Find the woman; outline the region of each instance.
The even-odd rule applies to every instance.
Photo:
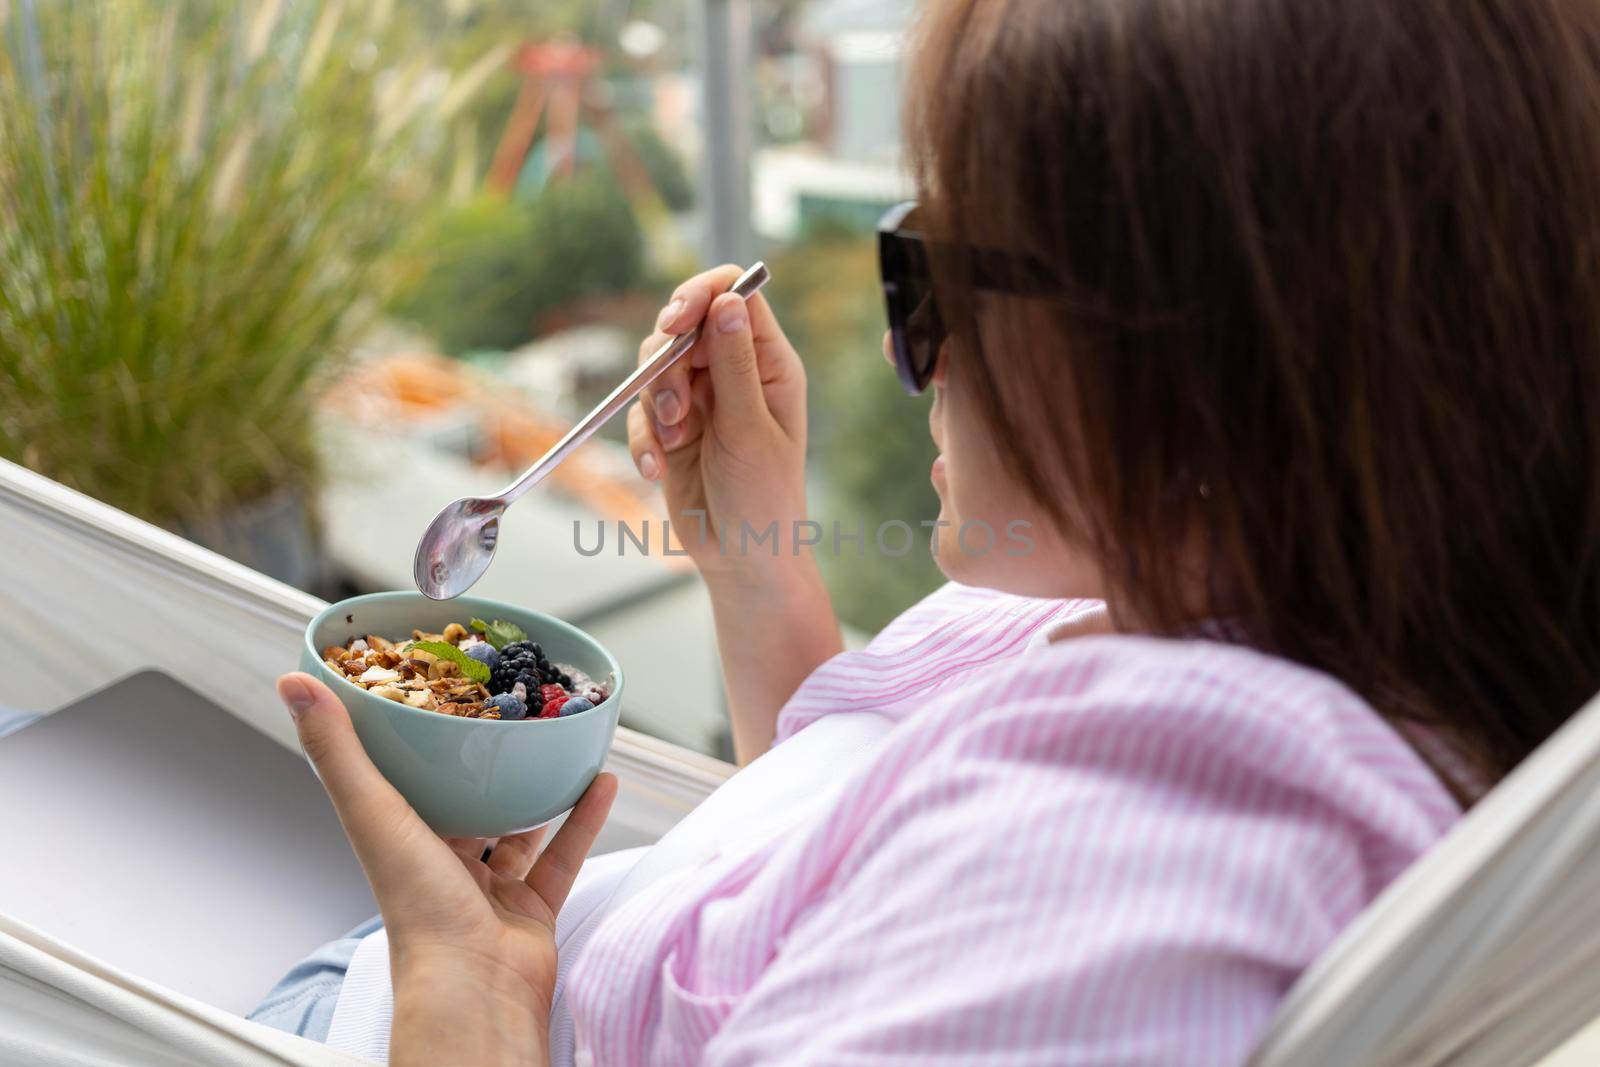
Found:
[[[387,926],[394,997],[393,1062],[786,1063],[1224,1064],[1243,1060],[1294,979],[1371,899],[1600,685],[1600,8],[1561,0],[933,0],[915,44],[907,125],[922,209],[891,219],[883,255],[894,328],[885,349],[912,390],[932,385],[940,564],[952,581],[857,653],[841,653],[836,623],[809,555],[723,552],[715,534],[688,544],[711,593],[742,772],[654,851],[628,856],[556,947],[555,919],[615,786],[602,776],[537,864],[530,838],[502,840],[486,864],[433,838],[365,760],[335,699],[302,675],[280,687],[375,888]],[[805,379],[766,303],[723,296],[729,268],[686,282],[659,319],[662,335],[708,320],[706,340],[630,417],[632,453],[675,513],[703,508],[718,531],[804,516]],[[978,552],[981,525],[1026,536]]]

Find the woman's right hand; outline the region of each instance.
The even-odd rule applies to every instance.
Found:
[[[690,352],[655,382],[628,414],[630,451],[642,477],[662,482],[673,531],[708,580],[720,575],[760,573],[774,563],[771,541],[754,542],[776,521],[778,559],[793,559],[796,522],[805,518],[806,385],[804,367],[760,293],[747,301],[727,292],[741,271],[738,266],[723,266],[698,275],[679,286],[659,317],[656,331],[640,345],[641,363],[672,336],[702,324],[702,336]]]

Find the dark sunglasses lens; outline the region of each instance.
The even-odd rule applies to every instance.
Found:
[[[930,285],[913,286],[907,295],[914,302],[905,321],[906,348],[911,376],[920,391],[926,388],[934,373],[939,353],[944,341],[944,328]]]
[[[932,377],[945,334],[921,251],[909,242],[892,239],[885,242],[883,261],[884,285],[887,298],[893,350],[900,378],[907,392],[914,395],[924,391]]]

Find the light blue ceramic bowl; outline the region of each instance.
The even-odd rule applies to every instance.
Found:
[[[495,837],[539,826],[573,807],[603,765],[619,721],[624,674],[614,657],[589,634],[548,615],[490,600],[468,597],[435,602],[417,591],[362,595],[330,605],[308,624],[301,653],[301,669],[326,682],[341,699],[372,762],[434,830],[443,836]],[[611,681],[609,699],[591,710],[556,719],[511,721],[466,719],[414,708],[373,695],[324,665],[320,650],[371,633],[390,639],[409,638],[413,628],[440,633],[449,622],[467,623],[472,617],[513,621],[541,645],[550,661],[574,666],[599,682]]]

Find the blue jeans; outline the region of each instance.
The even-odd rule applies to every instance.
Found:
[[[361,939],[381,928],[381,918],[376,916],[350,931],[342,937],[321,947],[292,968],[274,987],[248,1017],[253,1021],[320,1042],[326,1040],[337,1000],[352,958]]]

